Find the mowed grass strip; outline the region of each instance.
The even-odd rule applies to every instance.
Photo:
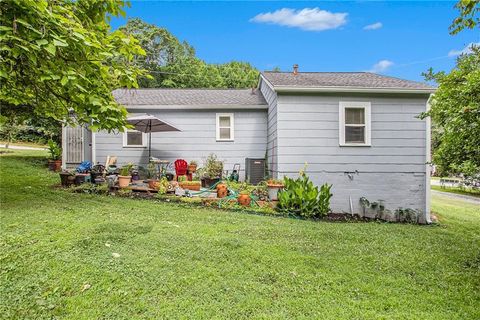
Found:
[[[253,215],[142,200],[69,193],[51,187],[59,181],[58,174],[48,173],[44,165],[46,153],[35,151],[14,151],[0,156],[0,317],[5,319],[36,318],[92,319],[101,318],[129,319],[136,318],[217,318],[240,319],[250,318],[393,319],[480,319],[480,209],[475,205],[440,197],[433,197],[433,209],[440,219],[440,225],[431,226],[379,223],[332,223]]]

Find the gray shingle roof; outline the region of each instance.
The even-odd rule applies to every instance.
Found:
[[[265,105],[267,104],[262,94],[256,89],[252,94],[252,89],[168,89],[161,88],[157,89],[119,89],[112,91],[117,102],[123,105]]]
[[[426,84],[377,74],[366,72],[300,72],[296,75],[291,72],[267,72],[262,73],[265,78],[275,87],[281,86],[310,88],[323,87],[343,87],[347,88],[351,87],[360,88],[374,88],[383,89],[387,88],[404,89],[436,89]]]

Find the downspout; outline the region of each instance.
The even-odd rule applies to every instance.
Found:
[[[431,180],[431,176],[430,178],[431,172],[431,118],[429,115],[426,119],[426,154],[425,189],[425,224],[432,224],[430,213],[431,207],[431,185],[430,187]],[[427,101],[426,106],[426,112],[430,111],[430,101],[434,95],[433,93]]]

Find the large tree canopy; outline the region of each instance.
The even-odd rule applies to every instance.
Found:
[[[462,173],[466,175],[471,175],[480,171],[480,47],[473,47],[471,53],[462,55],[457,59],[456,67],[449,73],[441,72],[435,73],[430,69],[426,76],[427,80],[435,80],[438,84],[438,89],[431,99],[431,109],[428,114],[439,128],[437,145],[433,156],[433,161],[438,167],[440,174],[455,174]]]
[[[173,35],[165,29],[136,18],[128,20],[127,24],[119,29],[129,35],[135,36],[146,53],[146,57],[137,57],[134,62],[140,67],[148,70],[151,76],[150,78],[140,78],[139,83],[140,87],[152,88],[159,87],[186,88],[245,88],[255,86],[258,80],[258,70],[248,63],[234,61],[223,64],[209,64],[195,56],[195,49],[185,41],[181,42]]]
[[[21,105],[29,108],[33,113],[61,120],[71,121],[72,113],[78,123],[89,123],[94,128],[100,128],[109,130],[121,128],[125,125],[126,110],[116,103],[112,95],[112,90],[119,87],[137,87],[137,76],[142,75],[142,70],[132,62],[134,58],[145,53],[133,36],[126,35],[120,31],[110,32],[108,17],[123,15],[124,0],[10,0],[0,2],[0,100],[3,110],[11,105]]]

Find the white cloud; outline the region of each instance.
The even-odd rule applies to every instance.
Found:
[[[317,8],[306,8],[299,10],[284,8],[272,12],[262,13],[257,15],[250,20],[251,22],[275,24],[284,26],[300,28],[300,29],[310,31],[320,31],[332,29],[335,29],[347,23],[346,16],[347,18],[348,13],[334,13]]]
[[[383,27],[383,24],[381,22],[377,22],[369,25],[367,25],[362,29],[367,30],[375,30],[379,29]]]
[[[390,67],[394,65],[395,64],[391,61],[387,60],[380,60],[380,61],[373,65],[373,67],[367,72],[380,73],[387,71]]]
[[[466,54],[471,53],[471,48],[474,46],[480,46],[480,42],[475,43],[471,42],[473,43],[470,43],[464,48],[460,50],[456,50],[454,49],[449,51],[448,55],[449,57],[453,57],[458,56],[462,54]]]

